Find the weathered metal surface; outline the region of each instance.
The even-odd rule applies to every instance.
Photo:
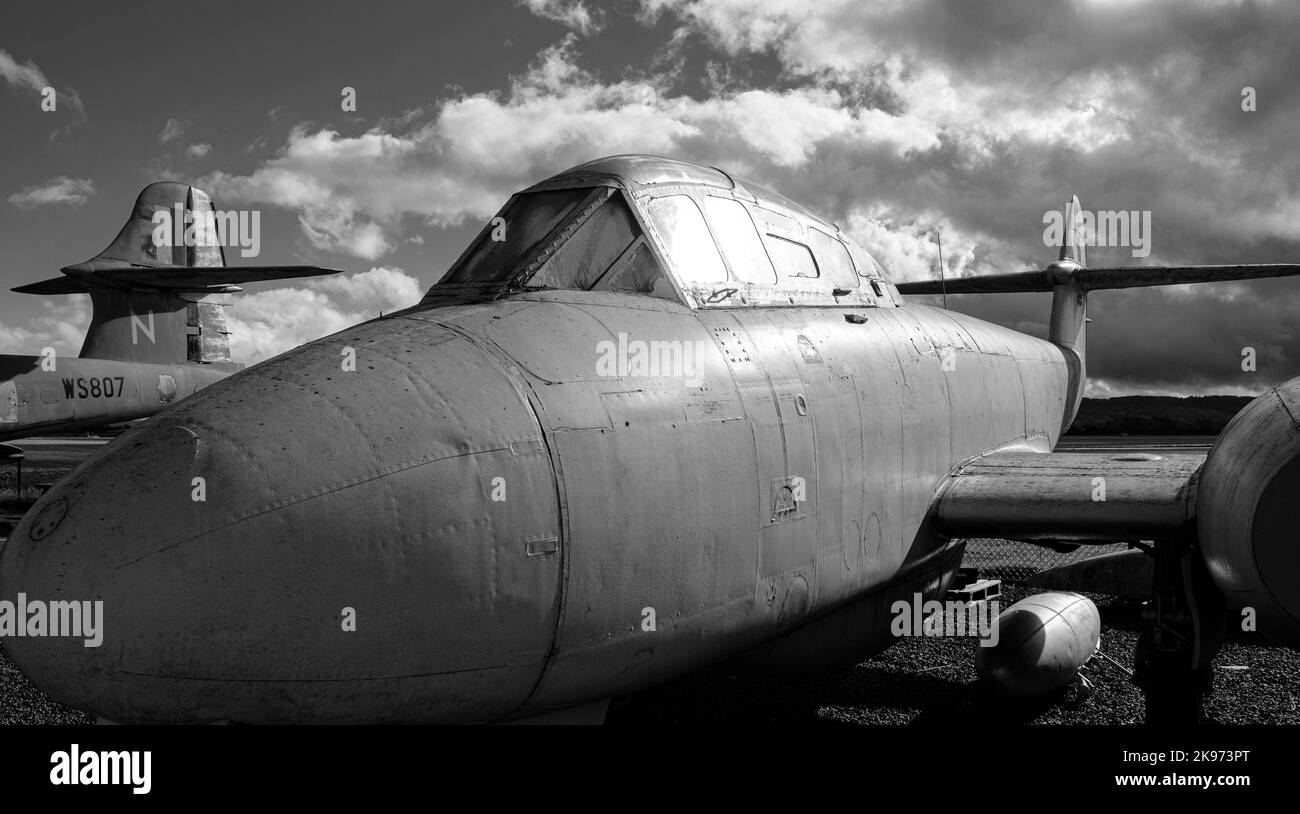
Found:
[[[115,720],[475,720],[505,717],[522,704],[538,679],[554,634],[562,559],[557,485],[542,431],[515,373],[491,350],[423,320],[398,320],[361,326],[228,379],[125,435],[62,482],[32,516],[57,502],[68,514],[39,540],[26,526],[4,549],[3,583],[37,596],[88,596],[106,602],[105,645],[93,649],[69,639],[16,647],[25,668],[53,694]],[[363,376],[339,371],[342,347],[357,347]],[[356,611],[356,634],[340,629],[348,607]],[[193,501],[194,477],[205,478],[205,501]],[[51,556],[78,566],[51,568]]]
[[[18,397],[16,383],[12,381],[0,382],[0,424],[13,424],[19,421],[17,409]]]
[[[664,242],[649,229],[646,201],[659,194],[726,195],[817,227],[800,209],[713,169],[623,158],[577,169],[539,186],[615,185],[618,194],[576,197],[630,207],[671,287],[643,290],[528,290],[508,285],[516,270],[432,291],[418,307],[326,337],[219,383],[108,446],[42,499],[0,553],[0,584],[38,595],[104,596],[110,619],[102,649],[55,641],[15,640],[5,648],[39,686],[57,698],[116,720],[369,721],[503,720],[599,702],[741,653],[767,666],[792,669],[858,658],[887,645],[893,600],[940,597],[961,559],[956,533],[1114,539],[1184,528],[1191,520],[1188,486],[1199,457],[1126,462],[1113,456],[1050,455],[1078,384],[1062,347],[968,317],[876,295],[865,259],[857,299],[836,294],[829,279],[782,276],[763,297],[733,284],[730,260],[722,295],[686,284],[689,262],[667,263]],[[657,342],[685,368],[638,367],[624,357]],[[515,259],[526,268],[539,257],[589,257],[540,240]],[[547,224],[548,236],[583,234],[577,219]],[[192,478],[206,478],[206,500],[191,499]],[[1107,477],[1105,504],[1092,501],[1097,476]],[[356,371],[339,368],[347,348],[356,350]],[[357,614],[354,632],[339,627],[348,609]],[[601,209],[583,206],[571,218],[597,218]],[[552,282],[574,269],[551,267]]]
[[[1099,611],[1092,601],[1076,593],[1048,592],[1024,598],[1001,613],[996,622],[998,636],[995,644],[986,647],[983,641],[976,653],[976,669],[981,678],[1008,694],[1023,698],[1039,696],[1065,686],[1077,675],[1079,670],[1099,648],[1101,621]]]
[[[93,535],[70,519],[39,543],[21,526],[5,556],[5,585],[25,585],[33,596],[54,589],[42,559],[53,550],[82,564],[62,591],[108,597],[119,614],[103,649],[85,653],[14,644],[14,657],[55,696],[118,720],[412,720],[496,719],[638,688],[747,649],[885,589],[945,545],[922,527],[934,488],[957,460],[1025,437],[1027,427],[1050,427],[1064,377],[1044,343],[980,323],[979,335],[1003,352],[982,356],[960,326],[978,321],[921,308],[875,309],[864,324],[848,324],[838,308],[698,312],[670,302],[591,292],[541,292],[498,303],[427,310],[350,329],[224,381],[120,440],[45,498],[68,500],[78,518],[109,518]],[[619,334],[703,343],[696,387],[672,377],[596,377],[597,343]],[[788,518],[778,511],[773,484],[803,479],[804,500]],[[340,609],[353,606],[369,634],[337,632]],[[833,638],[846,655],[880,643],[867,633]],[[556,557],[527,557],[527,539],[556,536]],[[151,511],[123,516],[116,506],[155,506],[174,520],[160,529]],[[507,478],[509,500],[488,502],[491,474]],[[937,348],[961,344],[955,371],[943,372]],[[207,503],[189,502],[190,476],[207,477]],[[357,348],[358,372],[339,372],[340,347]],[[641,628],[646,607],[655,609],[657,631]],[[563,405],[595,404],[590,419]],[[285,703],[266,704],[268,681]],[[520,458],[520,444],[548,451]]]
[[[0,356],[0,394],[12,389],[13,397],[11,420],[0,423],[0,440],[28,437],[42,432],[67,431],[147,417],[166,407],[177,395],[188,396],[230,375],[230,370],[192,365],[131,363],[107,360],[56,357],[54,371],[41,370],[42,357]],[[169,376],[175,387],[170,399],[158,386],[161,376]],[[0,410],[8,410],[5,402],[0,402]]]
[[[1024,540],[1065,540],[1098,543],[1146,539],[1189,538],[1195,537],[1195,476],[1206,457],[1199,454],[1175,454],[1159,456],[1087,453],[996,453],[977,458],[957,468],[942,488],[936,503],[935,521],[945,535],[960,537],[999,537]]]
[[[1274,639],[1292,643],[1300,642],[1300,549],[1295,532],[1296,498],[1300,489],[1300,379],[1294,379],[1259,396],[1234,417],[1211,450],[1199,486],[1200,546],[1212,579],[1231,605],[1255,610],[1259,630]]]

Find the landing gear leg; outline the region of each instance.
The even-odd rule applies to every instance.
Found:
[[[1153,553],[1155,558],[1153,599],[1142,612],[1146,628],[1139,639],[1134,656],[1134,682],[1143,689],[1146,703],[1146,724],[1161,726],[1197,725],[1203,718],[1203,701],[1212,684],[1212,662],[1222,643],[1225,631],[1225,607],[1223,599],[1211,580],[1202,559],[1192,544],[1177,539],[1156,542]]]

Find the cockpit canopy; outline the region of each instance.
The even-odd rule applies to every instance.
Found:
[[[494,291],[554,289],[626,292],[675,300],[697,308],[788,305],[895,306],[903,302],[875,259],[835,227],[774,193],[709,168],[647,157],[622,157],[625,165],[636,159],[669,163],[675,171],[662,182],[638,182],[631,172],[613,172],[621,158],[607,159],[580,166],[513,196],[429,294],[476,289]]]
[[[678,299],[677,292],[660,270],[652,250],[630,207],[616,188],[596,187],[518,193],[514,195],[472,247],[439,284],[474,284],[495,283],[527,289],[612,290]]]

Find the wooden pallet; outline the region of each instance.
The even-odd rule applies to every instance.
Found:
[[[997,599],[1001,592],[1001,581],[997,579],[980,579],[958,588],[951,589],[947,592],[946,599],[963,601],[969,603]]]

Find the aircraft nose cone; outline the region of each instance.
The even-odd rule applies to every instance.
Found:
[[[0,601],[14,602],[14,613],[23,621],[4,631],[6,651],[45,692],[84,709],[98,709],[99,699],[85,691],[103,692],[113,683],[123,655],[121,632],[131,615],[148,610],[152,593],[137,593],[131,580],[143,575],[130,564],[174,542],[160,515],[163,483],[180,481],[197,447],[195,435],[172,428],[149,438],[130,442],[131,454],[95,455],[93,464],[52,488],[29,512],[0,551]],[[151,480],[140,477],[146,471],[156,474]],[[56,626],[56,609],[65,615]]]
[[[86,648],[82,637],[6,637],[5,649],[37,686],[64,703],[119,721],[383,721],[493,719],[520,706],[536,682],[554,631],[559,557],[530,555],[537,541],[559,536],[554,476],[536,421],[508,372],[475,344],[426,322],[391,320],[352,329],[243,372],[177,405],[99,452],[38,501],[0,553],[0,599],[102,601],[102,644]],[[509,482],[510,501],[491,500],[496,478]]]

